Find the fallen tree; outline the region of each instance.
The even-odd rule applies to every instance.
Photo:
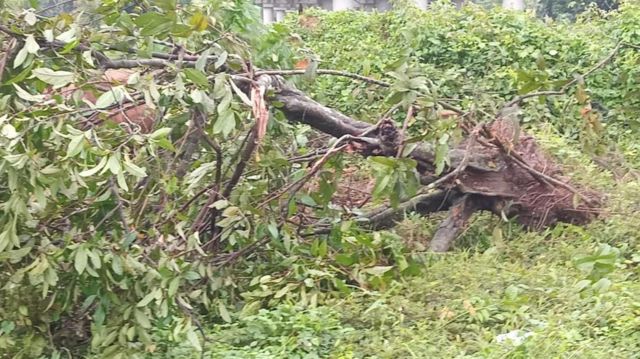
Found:
[[[128,13],[109,2],[99,7],[100,16],[46,18],[32,11],[10,12],[0,9],[0,179],[0,271],[3,329],[15,325],[8,353],[19,353],[24,345],[52,348],[91,338],[93,348],[110,353],[135,352],[143,347],[153,351],[152,327],[169,328],[173,342],[187,338],[197,348],[199,319],[209,315],[216,323],[231,322],[241,306],[247,313],[283,300],[314,306],[335,289],[348,291],[352,287],[383,289],[397,275],[420,273],[422,253],[415,255],[390,231],[370,231],[394,227],[406,212],[448,213],[429,243],[433,252],[447,251],[476,211],[488,211],[536,230],[561,222],[585,224],[599,216],[603,196],[563,177],[561,167],[540,148],[533,137],[521,131],[512,113],[529,98],[565,95],[581,84],[566,80],[559,89],[530,93],[504,100],[503,111],[480,116],[471,105],[461,109],[429,92],[428,78],[404,65],[393,76],[374,78],[332,69],[318,69],[315,62],[293,69],[295,56],[287,51],[288,39],[254,41],[254,29],[238,19],[240,1],[228,8],[186,6],[186,12],[173,3],[140,4],[140,12]],[[296,76],[340,76],[345,81],[364,82],[360,94],[388,94],[390,110],[364,120],[325,106],[294,86]],[[377,180],[370,194],[375,205],[361,207],[369,198],[339,208],[334,194],[345,159],[365,157]],[[455,129],[445,128],[444,134],[462,133],[461,141],[423,136],[414,126],[428,121],[424,113],[445,114]],[[591,76],[627,46],[622,44],[576,79]],[[311,129],[321,137],[313,146],[308,133]],[[374,165],[385,167],[382,177]]]
[[[560,177],[562,171],[537,145],[534,138],[524,133],[519,133],[512,121],[499,117],[494,122],[484,125],[478,125],[458,147],[450,151],[451,164],[440,176],[434,176],[435,164],[435,152],[429,144],[421,143],[407,155],[417,161],[422,184],[436,192],[421,195],[408,201],[397,208],[382,208],[367,215],[374,229],[393,226],[393,216],[411,210],[427,213],[450,209],[449,216],[440,226],[431,243],[432,251],[447,251],[456,237],[464,228],[473,212],[486,209],[497,215],[513,218],[530,229],[542,229],[559,221],[578,224],[589,223],[599,212],[602,197],[597,193],[584,189],[577,189],[564,178]],[[279,79],[269,77],[269,87],[275,89],[274,100],[282,104],[281,109],[289,120],[307,124],[319,131],[360,144],[360,153],[365,156],[375,155],[394,156],[398,153],[401,135],[400,130],[387,120],[376,126],[355,120],[319,104]],[[511,107],[521,99],[510,102]]]
[[[384,208],[372,211],[367,217],[373,229],[393,226],[393,217],[411,209],[424,214],[438,211],[449,210],[448,218],[441,224],[431,243],[431,249],[438,252],[447,251],[458,234],[463,230],[472,214],[480,210],[487,210],[497,215],[513,218],[531,230],[545,228],[559,221],[578,224],[586,224],[599,214],[602,195],[589,190],[577,187],[561,176],[562,170],[538,146],[534,138],[520,131],[516,121],[498,115],[494,121],[484,124],[474,124],[474,128],[466,132],[467,138],[449,152],[450,163],[442,173],[436,175],[435,151],[430,143],[420,143],[405,155],[415,160],[424,188],[418,197],[408,200],[397,208]],[[377,125],[356,120],[316,102],[287,82],[280,76],[304,74],[306,70],[255,70],[251,73],[234,71],[221,67],[244,94],[243,101],[252,106],[257,123],[249,136],[237,167],[221,195],[212,194],[195,222],[194,229],[201,231],[206,228],[205,223],[215,223],[221,213],[208,207],[217,200],[229,197],[234,187],[240,180],[247,162],[265,134],[269,103],[274,102],[289,121],[308,125],[318,131],[339,138],[340,144],[353,143],[362,156],[384,156],[395,157],[403,150],[402,130],[384,117]],[[200,58],[192,55],[173,56],[167,53],[154,53],[155,59],[125,58],[113,60],[98,51],[90,50],[102,69],[164,68],[188,61],[192,66]],[[513,112],[515,107],[529,97],[563,95],[578,81],[573,80],[557,91],[547,91],[519,96],[505,104],[505,110]],[[385,82],[335,70],[315,70],[317,74],[344,76],[385,87],[391,86]],[[121,116],[136,110],[143,112],[148,110],[146,104],[136,104],[132,97],[133,107],[126,100],[117,105],[116,114],[122,113],[118,122],[125,122]],[[621,48],[620,43],[610,55],[584,74],[583,78],[607,64]],[[36,40],[42,48],[62,48],[66,44],[41,38]],[[464,125],[465,112],[441,101],[438,106],[451,110],[461,116],[461,125]],[[24,37],[1,25],[0,30],[15,40],[24,41]],[[135,123],[149,121],[149,115],[142,114],[128,121]],[[77,51],[88,51],[88,45],[78,45]],[[212,225],[213,238],[220,234]],[[95,116],[98,111],[89,111],[88,117]],[[200,136],[195,142],[203,142],[206,137]],[[12,51],[8,51],[3,62],[7,61]],[[219,187],[221,178],[215,180]]]

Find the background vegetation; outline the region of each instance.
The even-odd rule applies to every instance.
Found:
[[[469,6],[458,12],[448,4],[438,4],[425,13],[404,5],[388,13],[327,13],[311,10],[267,29],[258,24],[256,8],[240,0],[232,2],[211,2],[179,12],[171,1],[140,5],[154,15],[125,14],[122,3],[104,1],[95,14],[42,18],[8,7],[0,10],[0,22],[23,34],[66,39],[70,45],[56,51],[37,50],[27,39],[22,61],[13,59],[0,80],[0,204],[0,356],[23,358],[82,356],[116,358],[139,357],[175,358],[196,357],[254,358],[545,357],[630,358],[640,351],[640,324],[639,159],[640,7],[629,1],[610,14],[591,9],[572,22],[545,21],[531,15]],[[198,152],[181,177],[173,165],[194,107],[204,108],[212,119],[204,131],[229,154],[236,153],[253,120],[223,73],[202,81],[201,73],[174,67],[155,79],[142,75],[127,87],[163,109],[164,115],[151,134],[131,134],[113,124],[85,129],[78,124],[80,103],[58,100],[42,106],[44,89],[62,82],[48,71],[67,71],[78,82],[90,87],[96,64],[75,49],[81,41],[112,55],[103,45],[126,46],[150,53],[164,48],[152,42],[170,35],[188,48],[205,49],[225,62],[204,64],[202,76],[222,66],[240,66],[235,58],[251,58],[258,68],[290,68],[302,62],[394,81],[390,91],[344,78],[304,76],[294,81],[320,102],[372,123],[398,102],[445,100],[489,120],[514,95],[557,88],[608,56],[617,45],[625,45],[610,64],[586,78],[567,96],[528,99],[521,109],[520,122],[579,181],[608,193],[606,216],[585,228],[560,224],[541,233],[529,233],[510,221],[479,215],[449,255],[434,255],[424,251],[438,219],[410,216],[394,230],[371,232],[341,218],[341,211],[331,199],[337,189],[335,177],[357,167],[353,182],[359,187],[388,170],[378,162],[340,155],[331,159],[316,186],[301,193],[290,213],[306,211],[305,205],[333,227],[329,236],[300,236],[295,225],[278,223],[272,206],[260,206],[267,194],[304,174],[301,167],[291,167],[288,160],[316,149],[317,138],[307,127],[290,125],[274,110],[267,136],[247,171],[252,174],[237,185],[230,197],[216,202],[228,228],[216,252],[209,251],[199,233],[190,229],[200,208],[182,206],[213,181],[216,156],[209,148]],[[449,147],[459,135],[456,124],[433,111],[418,115],[408,129],[416,136]],[[258,242],[261,250],[229,262],[227,256]],[[237,160],[230,155],[223,160],[225,171],[235,168]],[[373,199],[379,203],[395,195],[390,189]],[[117,102],[116,95],[105,95],[103,105]],[[127,203],[124,220],[117,212]],[[404,113],[391,114],[401,124]],[[430,96],[418,97],[416,87]]]

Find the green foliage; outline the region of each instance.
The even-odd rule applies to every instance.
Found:
[[[397,206],[401,200],[407,200],[417,193],[419,182],[419,176],[415,169],[416,165],[415,161],[410,159],[394,159],[386,157],[371,157],[370,161],[373,169],[376,174],[376,184],[373,190],[372,195],[374,199],[385,198],[389,198],[392,206]]]
[[[2,331],[0,335],[0,351],[21,359],[55,354],[60,350],[93,351],[104,357],[127,357],[155,347],[155,341],[199,343],[195,315],[202,313],[212,322],[230,322],[236,311],[252,312],[270,301],[294,300],[314,306],[341,275],[325,271],[335,259],[335,253],[328,253],[326,241],[321,247],[299,241],[295,225],[275,226],[274,201],[262,209],[256,204],[296,174],[281,160],[301,149],[287,141],[266,141],[261,148],[261,162],[252,163],[254,175],[241,182],[229,198],[214,203],[221,212],[220,253],[206,253],[207,234],[191,228],[206,198],[195,201],[199,206],[182,206],[212,183],[217,160],[227,173],[234,168],[243,138],[251,126],[250,111],[225,73],[208,76],[224,66],[241,70],[243,59],[253,59],[255,66],[289,66],[292,54],[283,39],[282,29],[265,29],[258,23],[256,7],[245,1],[209,3],[202,7],[188,6],[181,8],[171,1],[141,3],[144,13],[138,15],[122,11],[126,2],[106,1],[99,4],[96,15],[64,14],[50,18],[37,18],[32,11],[16,12],[1,8],[0,19],[21,39],[4,69],[0,91],[0,179],[0,266]],[[103,92],[96,86],[100,59],[83,45],[116,58],[133,48],[143,57],[168,50],[161,42],[173,38],[187,48],[204,49],[205,55],[217,57],[215,61],[198,61],[193,68],[170,67],[157,77],[138,71],[127,83]],[[97,96],[93,108],[104,111],[134,97],[162,114],[151,133],[129,132],[86,105],[80,91],[69,98],[55,92],[72,83]],[[210,120],[203,126],[206,135],[230,156],[218,160],[213,152],[198,149],[185,159],[181,158],[194,109],[204,112]],[[228,270],[220,261],[266,236],[269,253]],[[273,119],[271,130],[295,137],[297,129]],[[160,340],[153,331],[156,327],[167,328]],[[110,31],[94,31],[99,23],[109,27]],[[52,40],[65,43],[59,47],[49,48]],[[373,255],[370,267],[385,255]],[[92,120],[104,125],[86,126]],[[9,37],[2,34],[3,46]]]
[[[545,23],[527,15],[469,7],[456,13],[450,5],[438,4],[427,14],[407,7],[390,13],[306,13],[314,22],[293,18],[265,29],[259,24],[257,8],[247,1],[213,1],[190,5],[167,1],[139,1],[131,11],[126,1],[104,0],[92,11],[42,18],[30,10],[21,12],[0,8],[0,23],[21,38],[0,79],[0,308],[0,354],[18,358],[59,357],[69,354],[110,358],[210,356],[243,357],[331,357],[437,355],[432,349],[450,348],[451,356],[505,351],[488,342],[497,333],[533,324],[547,310],[560,311],[562,316],[545,318],[553,329],[548,336],[569,347],[590,343],[577,335],[586,327],[599,353],[607,353],[618,334],[621,353],[631,353],[632,341],[622,336],[637,327],[634,276],[638,261],[637,228],[619,218],[583,233],[579,228],[558,226],[547,233],[555,242],[550,250],[540,237],[481,217],[460,243],[475,252],[439,259],[423,253],[423,244],[434,225],[428,220],[421,238],[399,231],[365,232],[356,221],[345,220],[332,199],[348,160],[340,155],[330,159],[317,177],[317,185],[274,199],[271,195],[305,176],[310,166],[291,160],[314,151],[308,129],[287,123],[276,108],[270,112],[268,133],[247,163],[246,172],[228,197],[207,201],[219,165],[222,185],[230,182],[247,135],[255,123],[247,97],[222,69],[246,72],[247,60],[259,68],[289,68],[300,59],[319,60],[319,67],[345,69],[392,82],[388,91],[344,78],[320,77],[301,83],[321,101],[373,123],[386,110],[399,125],[406,120],[409,150],[419,140],[433,143],[439,172],[447,162],[446,153],[461,138],[457,120],[441,115],[438,101],[445,99],[488,120],[509,97],[538,90],[556,89],[606,56],[619,40],[637,47],[640,7],[628,4],[610,15],[588,14],[576,24]],[[569,143],[546,132],[544,145],[575,168],[574,175],[599,187],[609,184],[573,146],[579,140],[592,146],[614,138],[627,158],[637,160],[640,149],[633,139],[638,130],[638,52],[626,46],[609,66],[592,74],[568,97],[529,101],[522,114],[524,123],[541,129],[545,122],[568,134]],[[157,72],[139,71],[109,91],[100,90],[99,50],[114,59],[125,58],[133,48],[141,59],[180,49],[165,45],[170,40],[202,55],[195,62],[171,65]],[[417,192],[415,162],[401,158],[373,158],[361,169],[377,179],[373,201],[394,203]],[[131,131],[110,121],[104,112],[132,99],[156,110],[157,119],[151,132]],[[300,219],[317,218],[331,232],[325,236],[307,236],[294,221],[281,221],[283,211]],[[218,211],[219,238],[197,227],[201,208]],[[214,146],[190,146],[199,113],[207,117],[200,131]],[[632,207],[638,188],[631,185],[616,197],[622,211]],[[78,93],[67,97],[57,91],[72,83],[96,97],[95,103]],[[583,120],[579,111],[598,102],[609,110]],[[459,316],[439,318],[444,308],[454,307]],[[355,306],[323,307],[339,298]],[[414,116],[405,116],[413,102],[422,105]],[[500,241],[517,237],[523,244],[505,245]],[[543,340],[547,353],[563,353]],[[424,275],[403,285],[397,279]],[[393,303],[395,299],[409,301],[403,308]],[[427,349],[407,348],[403,340]],[[601,241],[609,246],[583,249]],[[3,46],[10,36],[1,34]]]
[[[403,80],[397,74],[410,78],[415,74],[427,80],[418,96],[428,106],[439,100],[445,99],[463,109],[475,109],[475,117],[490,120],[505,101],[519,94],[558,89],[578,75],[586,72],[611,53],[619,41],[635,46],[639,6],[629,3],[622,5],[619,11],[607,14],[587,13],[576,23],[543,21],[530,14],[490,9],[470,5],[457,12],[449,3],[435,3],[426,13],[410,7],[386,13],[327,13],[310,11],[304,15],[316,19],[317,26],[309,26],[310,21],[289,17],[287,24],[304,39],[304,46],[321,58],[321,67],[345,69],[376,78],[389,78],[397,87]],[[604,138],[618,140],[622,134],[638,130],[640,125],[637,120],[640,107],[636,94],[638,86],[637,64],[640,60],[637,49],[629,46],[620,51],[611,64],[590,75],[572,96],[529,99],[521,114],[521,121],[528,126],[544,122],[553,122],[561,132],[583,141],[586,149],[591,151],[601,146]],[[308,89],[333,106],[362,119],[372,119],[398,101],[396,92],[387,95],[384,103],[380,96],[373,97],[362,90],[375,87],[333,78],[320,78]],[[431,112],[425,111],[417,115],[410,130],[420,132],[428,126],[439,127],[439,119]],[[580,116],[583,108],[592,108],[594,116]],[[395,119],[401,123],[404,114],[397,113]]]
[[[248,59],[256,67],[290,67],[296,56],[285,40],[286,27],[263,28],[259,23],[257,8],[248,1],[212,1],[205,4],[180,6],[172,1],[143,2],[136,5],[140,11],[127,12],[128,2],[102,1],[94,10],[41,18],[32,10],[20,12],[0,8],[1,23],[19,39],[0,80],[0,230],[0,331],[0,352],[18,358],[56,356],[65,351],[78,355],[89,352],[107,358],[127,358],[169,343],[186,342],[196,351],[200,348],[198,322],[224,324],[283,302],[294,302],[303,307],[315,307],[335,295],[344,295],[359,287],[384,288],[400,274],[416,274],[416,261],[393,233],[368,233],[340,219],[340,211],[330,202],[336,185],[327,170],[342,171],[343,164],[339,157],[333,158],[319,177],[320,185],[280,199],[268,196],[304,175],[308,165],[291,165],[287,159],[310,152],[305,128],[288,124],[275,108],[270,115],[269,133],[248,163],[247,172],[227,197],[208,204],[207,197],[219,165],[222,185],[230,182],[248,133],[255,123],[247,98],[222,68],[243,72]],[[138,69],[124,82],[103,90],[100,52],[116,60],[127,57],[132,48],[143,59],[175,50],[165,42],[170,40],[204,55],[186,66],[172,65],[154,74]],[[138,131],[135,124],[115,124],[106,112],[132,100],[155,111],[157,119],[151,132]],[[295,223],[282,222],[279,208],[288,202],[291,216],[310,210],[332,229],[330,237],[304,237]],[[196,227],[201,209],[218,211],[218,237]],[[208,143],[220,144],[222,158],[205,145],[192,147],[192,135],[199,113],[206,118],[201,130]],[[402,169],[392,186],[397,187],[414,175],[414,164],[401,159],[391,165]],[[325,343],[302,337],[309,352],[324,352]],[[1,34],[2,44],[9,44],[9,33]],[[415,193],[415,183],[409,185],[405,194]],[[398,199],[387,188],[384,193]]]
[[[558,228],[550,234],[551,241],[540,235],[523,233],[519,230],[500,225],[507,243],[494,241],[487,247],[472,247],[471,251],[460,252],[429,260],[428,270],[420,277],[382,293],[353,298],[335,308],[342,314],[342,322],[355,330],[343,346],[352,352],[354,358],[365,357],[385,358],[416,357],[450,358],[454,357],[511,358],[580,356],[593,358],[607,356],[619,358],[633,357],[638,349],[638,307],[636,297],[640,290],[637,283],[637,263],[620,264],[608,274],[611,284],[606,290],[583,292],[578,285],[584,278],[583,272],[569,264],[574,260],[580,260],[580,254],[586,246],[591,250],[598,249],[584,243],[601,234],[599,229]],[[624,226],[625,220],[618,218],[608,227]],[[482,220],[478,225],[496,225]],[[512,341],[508,337],[521,338]]]
[[[577,15],[592,7],[605,11],[609,11],[617,9],[619,5],[619,2],[615,0],[599,0],[595,1],[589,0],[560,0],[562,1],[554,0],[542,0],[537,2],[537,6],[536,11],[539,16],[547,16],[555,18],[560,18],[575,19]]]
[[[232,324],[221,325],[214,331],[205,333],[204,352],[205,357],[226,358],[320,358],[335,357],[340,351],[341,343],[350,335],[351,329],[343,326],[339,319],[338,312],[328,307],[313,309],[304,309],[286,305],[282,305],[270,310],[263,309],[252,315],[243,316]],[[157,348],[157,354],[147,356],[151,358],[197,358],[201,356],[186,344],[175,347]]]

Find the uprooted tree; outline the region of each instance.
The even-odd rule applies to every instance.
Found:
[[[474,109],[460,109],[430,94],[426,80],[405,64],[397,71],[394,83],[336,70],[321,70],[313,60],[303,69],[267,69],[292,65],[285,53],[273,57],[264,47],[286,48],[282,40],[251,40],[261,29],[243,17],[251,6],[236,8],[220,3],[201,8],[176,8],[176,4],[143,5],[139,16],[120,11],[117,5],[105,2],[90,16],[44,18],[32,11],[17,13],[3,11],[0,29],[3,49],[0,59],[0,121],[2,150],[0,196],[4,213],[0,221],[1,283],[5,283],[3,299],[21,297],[25,280],[38,287],[45,301],[8,308],[15,322],[29,318],[47,327],[60,321],[45,313],[94,315],[93,345],[113,346],[118,332],[148,344],[150,320],[178,312],[189,313],[174,324],[193,339],[193,305],[212,306],[223,319],[228,321],[227,301],[196,288],[204,285],[213,292],[228,285],[225,267],[269,249],[289,253],[294,243],[320,238],[353,220],[362,228],[390,228],[407,212],[429,213],[449,211],[430,242],[433,252],[447,251],[475,212],[484,210],[515,220],[534,231],[560,221],[583,225],[599,215],[603,196],[563,177],[561,169],[517,123],[517,108],[530,98],[565,95],[592,73],[602,68],[626,46],[620,42],[610,55],[558,89],[526,94],[507,101],[489,122],[478,117]],[[396,91],[396,103],[374,123],[360,121],[318,103],[287,81],[288,76],[342,76],[369,84],[368,91]],[[379,171],[373,194],[376,200],[387,196],[391,204],[367,208],[334,208],[331,201],[343,157],[372,157]],[[433,142],[411,137],[407,128],[425,112],[436,112],[452,120],[463,135],[461,142]],[[323,146],[305,146],[308,127],[336,139]],[[313,256],[327,252],[326,242],[315,242]],[[391,120],[391,113],[405,113],[402,123]],[[113,303],[134,303],[117,310]],[[334,222],[324,220],[333,209]]]

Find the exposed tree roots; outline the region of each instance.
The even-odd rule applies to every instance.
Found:
[[[449,152],[450,165],[441,176],[434,176],[435,154],[431,146],[425,143],[418,145],[408,156],[417,161],[424,185],[431,184],[437,191],[410,199],[396,208],[384,208],[371,212],[367,217],[373,229],[389,227],[407,211],[427,213],[449,209],[449,215],[439,227],[431,243],[431,249],[435,251],[446,251],[465,226],[472,214],[479,210],[488,210],[498,215],[514,218],[529,229],[536,230],[547,227],[559,221],[577,224],[586,224],[598,215],[602,200],[601,194],[569,183],[556,163],[546,155],[531,136],[520,132],[509,119],[500,118],[481,127],[481,137],[471,136]],[[396,140],[400,137],[399,130],[389,121],[382,121],[376,126],[353,119],[317,103],[279,78],[272,76],[270,86],[276,90],[273,100],[284,104],[280,109],[290,121],[305,123],[318,130],[336,137],[348,136],[364,156],[378,155],[395,156],[401,144]]]

